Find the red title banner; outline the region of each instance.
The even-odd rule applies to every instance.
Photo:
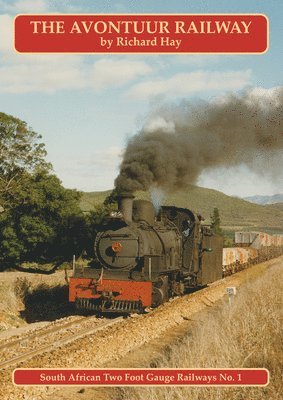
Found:
[[[265,369],[15,369],[13,375],[13,380],[15,385],[51,385],[62,386],[66,385],[93,386],[195,386],[266,386],[269,382],[269,372]]]
[[[187,14],[161,15],[135,15],[131,14],[123,15],[103,15],[99,14],[85,15],[18,15],[14,20],[15,48],[20,53],[264,53],[268,48],[268,18],[264,15],[235,15],[231,14],[219,15],[193,15]]]

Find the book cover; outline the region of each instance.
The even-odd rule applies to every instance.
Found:
[[[282,146],[282,5],[277,1],[180,0],[176,2],[140,0],[0,0],[0,314],[1,394],[3,399],[115,399],[119,400],[166,399],[280,399],[280,283],[283,243]]]

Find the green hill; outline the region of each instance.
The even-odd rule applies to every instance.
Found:
[[[239,198],[228,196],[221,192],[215,190],[194,186],[189,186],[181,191],[168,194],[162,204],[165,205],[174,205],[191,209],[199,213],[205,218],[208,224],[210,221],[210,216],[215,206],[220,210],[221,223],[222,227],[225,231],[246,230],[258,230],[274,233],[283,233],[283,210],[272,205],[262,206],[248,202]],[[97,205],[102,203],[105,198],[112,191],[105,191],[103,192],[87,192],[83,194],[81,205],[82,210],[86,211],[90,211]],[[136,198],[145,199],[150,199],[150,195],[145,192],[136,192]]]

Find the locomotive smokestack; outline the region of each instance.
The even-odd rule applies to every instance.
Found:
[[[126,222],[132,222],[133,204],[134,197],[132,193],[120,193],[118,197],[118,208],[119,210],[122,214]]]

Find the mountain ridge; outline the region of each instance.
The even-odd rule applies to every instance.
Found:
[[[229,196],[216,190],[190,185],[182,189],[166,195],[162,205],[174,205],[179,207],[183,207],[191,209],[200,214],[205,218],[206,223],[210,223],[210,216],[215,208],[219,209],[221,219],[221,223],[223,230],[231,231],[240,230],[249,230],[264,231],[272,233],[283,233],[283,208],[270,205],[258,205],[237,197]],[[104,199],[111,193],[111,190],[99,192],[83,192],[81,203],[81,207],[83,211],[89,211],[95,209],[98,205],[103,203]],[[145,199],[150,200],[150,194],[146,192],[137,192],[134,196],[138,199]]]
[[[283,194],[277,194],[273,195],[269,195],[271,196],[265,195],[259,195],[243,197],[243,199],[252,203],[254,203],[262,205],[266,205],[279,203],[283,203]]]

